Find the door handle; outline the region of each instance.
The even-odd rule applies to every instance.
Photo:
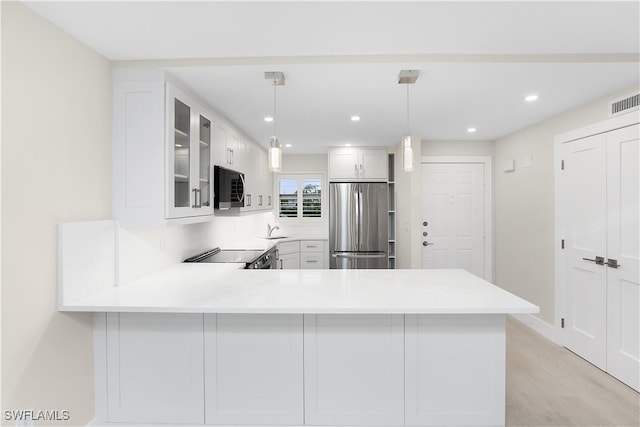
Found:
[[[434,245],[435,243],[424,241],[423,240],[422,245],[425,246]]]
[[[583,260],[593,262],[598,265],[604,265],[604,257],[596,256],[595,259],[582,258]],[[616,268],[618,267],[613,267]]]
[[[613,268],[618,268],[622,266],[616,262],[618,261],[615,259],[611,259],[609,258],[606,263],[608,267]]]
[[[198,201],[197,203],[198,195],[198,190],[197,188],[193,188],[192,190],[193,196],[193,203],[192,208],[198,208]]]

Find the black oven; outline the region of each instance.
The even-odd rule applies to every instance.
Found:
[[[221,210],[244,207],[244,193],[245,181],[244,174],[239,172],[224,168],[219,166],[214,166],[214,208]]]

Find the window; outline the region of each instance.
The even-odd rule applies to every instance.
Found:
[[[324,176],[320,174],[277,174],[278,206],[278,216],[280,220],[303,221],[320,221],[324,219]]]

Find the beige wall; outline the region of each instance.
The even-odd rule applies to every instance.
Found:
[[[92,316],[85,314],[57,313],[57,223],[109,218],[111,214],[111,74],[108,61],[18,2],[1,2],[2,12],[2,326],[2,409],[69,410],[71,418],[68,425],[84,425],[93,418]],[[14,421],[5,421],[3,412],[3,424],[15,425]]]
[[[323,172],[327,173],[328,169],[328,154],[323,154],[293,155],[283,155],[282,172]]]
[[[554,135],[607,119],[607,100],[631,93],[639,87],[630,87],[601,99],[496,140],[494,144],[494,258],[495,272],[494,283],[540,306],[539,318],[553,326],[554,320],[554,252],[556,243],[554,239],[554,170],[558,165],[554,164]],[[515,172],[503,172],[505,161],[515,159]],[[524,166],[527,159],[532,159],[530,168]]]
[[[493,141],[422,141],[422,156],[492,156],[493,152]]]

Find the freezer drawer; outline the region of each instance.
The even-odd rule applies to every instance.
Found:
[[[330,269],[388,269],[388,255],[386,252],[368,253],[364,253],[332,252],[330,258]]]

